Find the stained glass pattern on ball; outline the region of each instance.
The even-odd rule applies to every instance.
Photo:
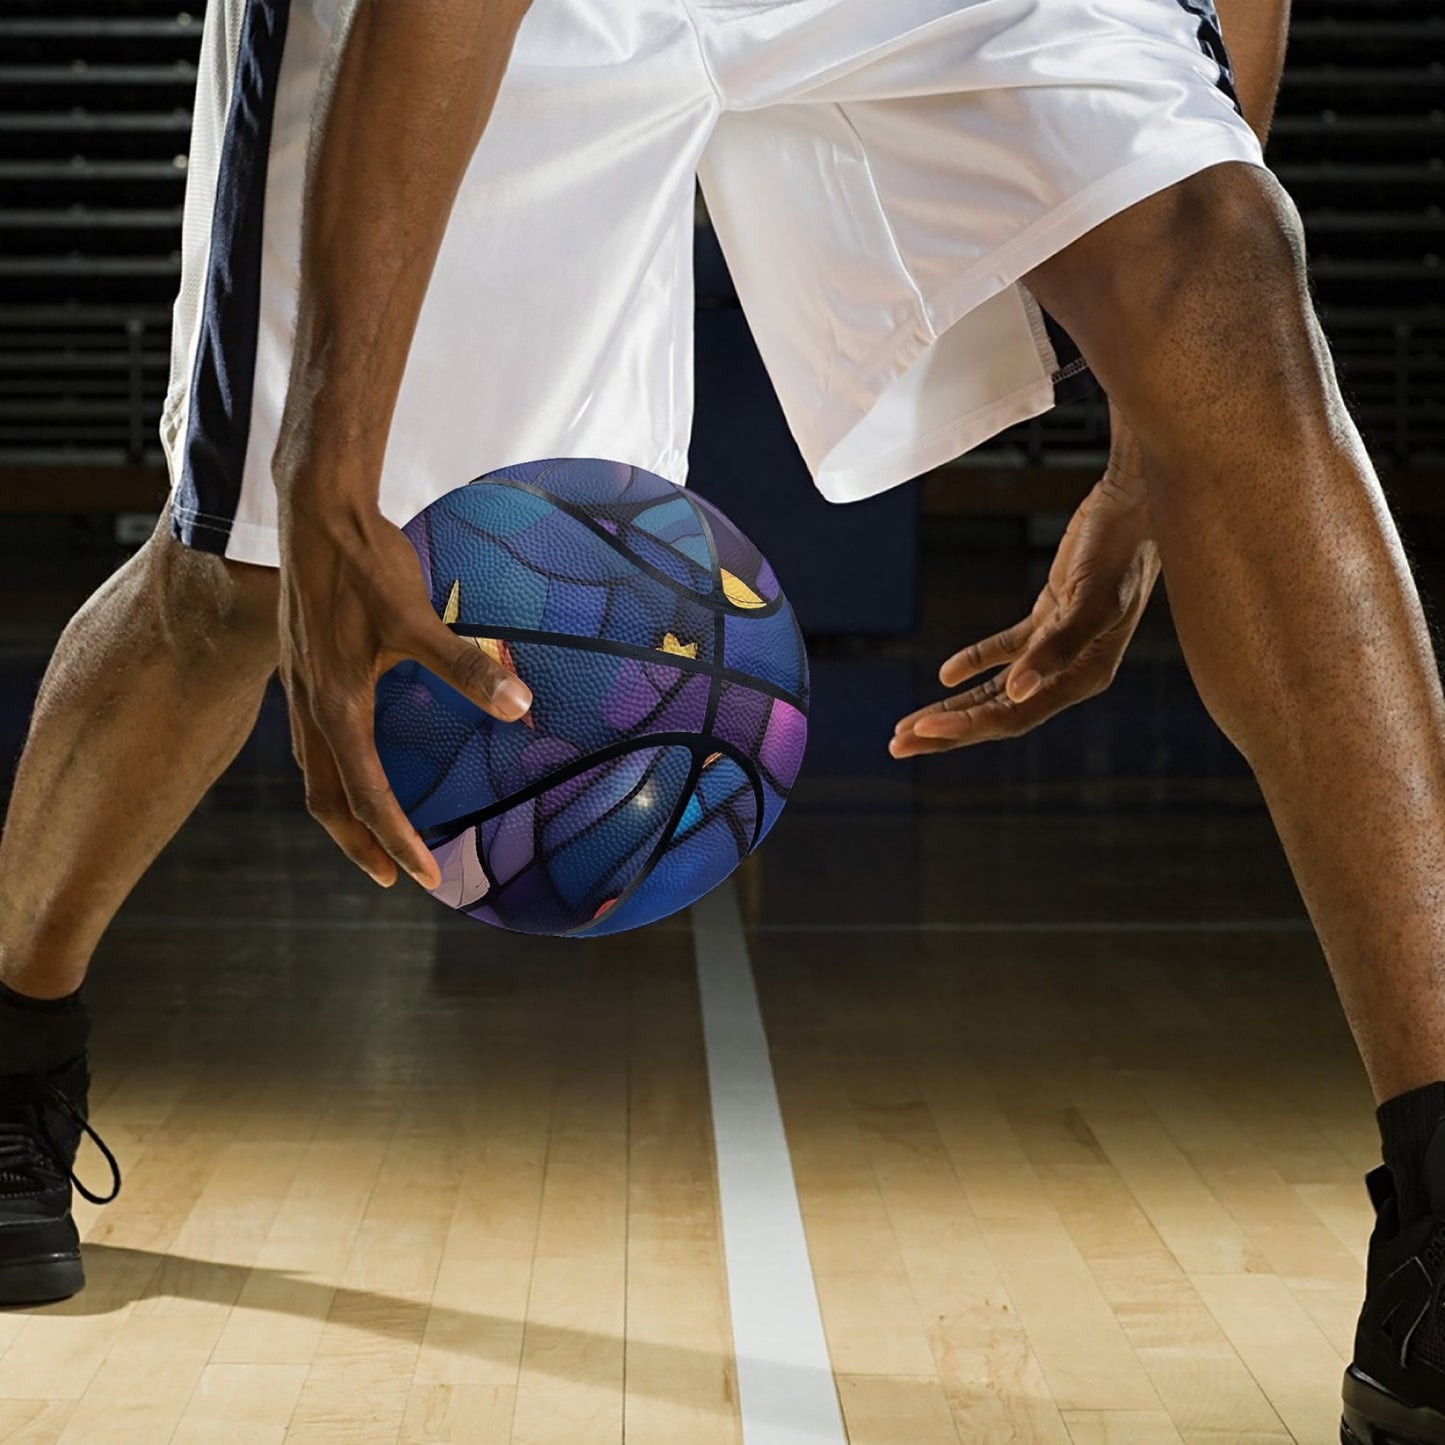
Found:
[[[417,662],[404,662],[378,683],[377,743],[393,789],[442,869],[438,899],[484,922],[518,931],[589,936],[639,926],[685,906],[725,878],[768,833],[797,777],[806,736],[808,661],[796,622],[768,563],[720,512],[691,493],[640,469],[601,460],[553,460],[502,469],[443,496],[404,529],[417,550],[433,607],[455,632],[516,671],[533,692],[534,705],[522,723],[499,724]]]

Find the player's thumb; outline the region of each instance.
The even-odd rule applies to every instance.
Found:
[[[481,649],[474,641],[456,636],[448,630],[445,641],[439,644],[437,655],[427,659],[427,665],[453,687],[489,714],[503,721],[517,721],[528,711],[532,703],[532,693],[515,674]]]

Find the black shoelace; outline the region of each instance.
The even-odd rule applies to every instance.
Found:
[[[123,1178],[115,1156],[67,1094],[48,1079],[38,1078],[32,1081],[34,1096],[0,1114],[0,1177],[17,1175],[41,1184],[51,1174],[68,1180],[82,1197],[94,1204],[106,1204],[117,1198]],[[77,1176],[64,1148],[55,1138],[46,1119],[46,1107],[54,1107],[92,1141],[108,1164],[113,1179],[109,1194],[102,1196],[91,1191]]]

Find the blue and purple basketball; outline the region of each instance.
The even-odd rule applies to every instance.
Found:
[[[440,865],[439,900],[485,923],[524,933],[593,936],[642,926],[687,906],[726,878],[774,825],[799,771],[806,739],[808,664],[800,629],[768,563],[729,521],[700,497],[642,469],[600,460],[550,460],[501,469],[441,497],[407,525],[434,607],[453,631],[514,670],[533,692],[533,708],[521,722],[498,723],[418,663],[405,661],[378,683],[375,736],[394,793]]]

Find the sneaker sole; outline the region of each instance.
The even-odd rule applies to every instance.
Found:
[[[82,1262],[78,1251],[39,1257],[0,1265],[0,1306],[31,1305],[58,1301],[74,1295],[84,1287],[85,1279]]]
[[[1342,1390],[1344,1403],[1340,1431],[1341,1445],[1445,1445],[1445,1415],[1431,1408],[1409,1406],[1352,1365],[1345,1372]]]

